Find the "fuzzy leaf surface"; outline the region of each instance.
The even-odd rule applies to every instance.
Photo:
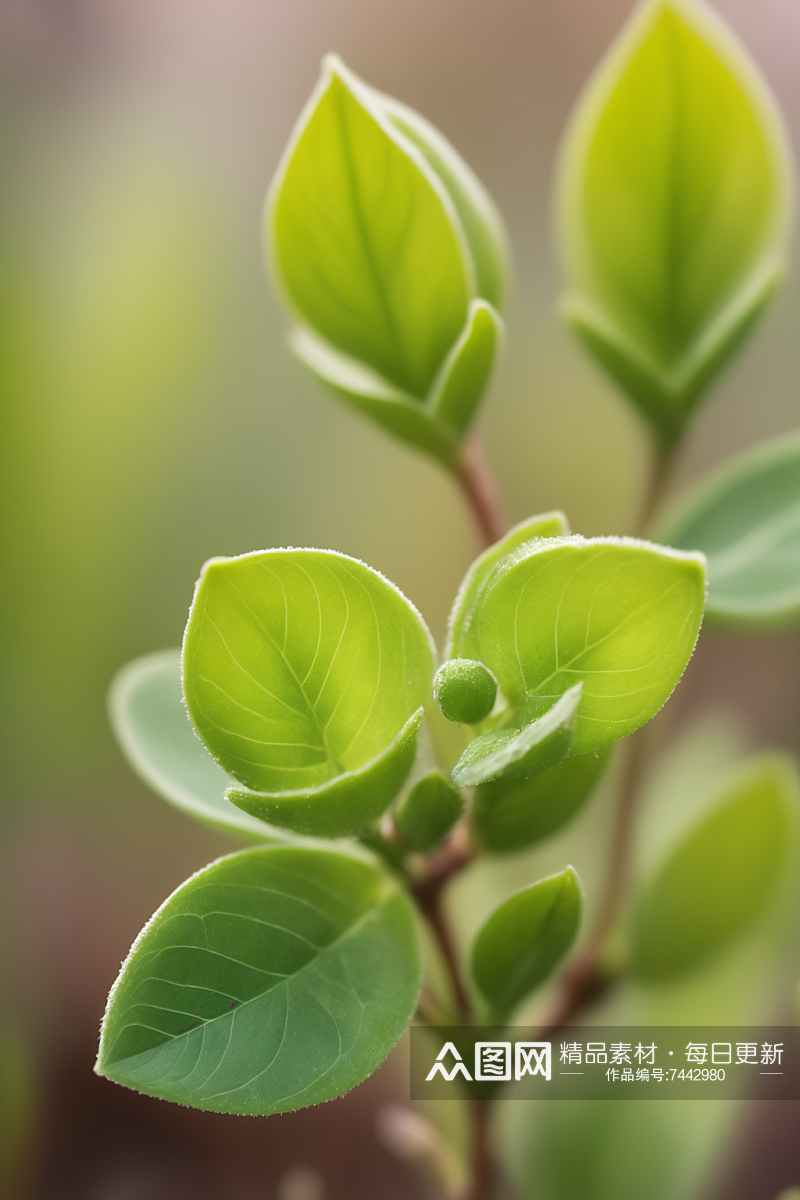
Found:
[[[450,654],[482,661],[493,672],[513,712],[536,703],[551,705],[579,682],[583,682],[571,754],[594,753],[645,724],[662,707],[676,685],[692,654],[702,619],[705,591],[705,575],[702,557],[631,539],[606,538],[588,539],[573,535],[527,542],[497,563],[478,594],[467,622],[458,614],[451,627]]]
[[[255,792],[311,792],[349,773],[355,773],[383,755],[429,697],[435,657],[429,633],[417,611],[395,587],[366,565],[330,550],[274,550],[207,562],[197,586],[183,646],[184,693],[193,724],[213,755],[232,776]]]
[[[633,954],[635,971],[645,980],[656,982],[678,976],[700,966],[729,943],[759,915],[775,891],[785,865],[795,823],[798,794],[797,770],[789,759],[776,754],[766,754],[741,765],[722,789],[718,807],[677,845],[639,899],[633,922]]]
[[[563,255],[573,290],[564,310],[589,347],[668,439],[675,437],[692,402],[747,333],[780,278],[789,209],[790,162],[779,116],[755,65],[720,20],[693,0],[651,0],[639,7],[590,82],[570,123],[562,154],[558,201]]]
[[[547,978],[569,949],[579,929],[583,904],[581,888],[573,868],[567,867],[564,871],[521,890],[504,902],[486,921],[476,936],[472,952],[472,976],[495,1014],[506,1015],[539,984]]]
[[[794,432],[753,448],[710,475],[661,525],[658,536],[675,547],[702,550],[708,561],[709,592],[707,606],[707,618],[720,624],[748,630],[792,623],[800,618],[800,434]]]
[[[467,243],[451,197],[419,149],[390,122],[370,91],[332,55],[324,61],[322,78],[296,128],[271,190],[268,206],[268,232],[274,265],[284,292],[300,319],[339,351],[374,369],[394,386],[421,399],[425,397],[444,358],[460,334],[474,290],[474,275]]]
[[[490,730],[473,740],[464,752],[452,773],[453,781],[461,786],[471,786],[502,778],[528,778],[558,763],[569,753],[575,738],[576,716],[583,688],[583,683],[579,682],[568,690],[542,715],[517,727]]]
[[[495,853],[516,853],[550,836],[567,823],[583,806],[597,786],[609,758],[610,748],[599,753],[567,758],[533,777],[525,779],[499,779],[476,787],[473,808],[473,823],[477,834],[485,849]]]
[[[136,940],[110,996],[102,1030],[97,1072],[146,1094],[211,1111],[257,1115],[290,1111],[342,1095],[371,1074],[387,1055],[404,1030],[417,1002],[420,969],[416,926],[409,902],[370,865],[338,853],[285,847],[246,850],[212,864],[183,884],[161,907]]]

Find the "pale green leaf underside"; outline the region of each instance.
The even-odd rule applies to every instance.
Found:
[[[451,198],[422,153],[388,119],[367,89],[332,56],[324,63],[322,79],[296,129],[272,187],[268,208],[268,229],[275,266],[290,303],[301,319],[337,350],[370,366],[397,388],[424,399],[441,364],[462,329],[475,283],[466,241]]]
[[[275,826],[316,837],[336,838],[363,833],[373,828],[402,787],[416,758],[418,732],[424,716],[424,709],[420,708],[409,719],[401,731],[382,753],[360,768],[340,775],[331,781],[316,788],[296,791],[268,793],[232,786],[226,791],[226,799],[243,811]]]
[[[634,539],[600,538],[590,540],[574,535],[526,543],[498,563],[485,583],[468,622],[458,622],[451,637],[451,654],[480,660],[493,671],[511,707],[519,712],[526,703],[554,701],[581,680],[583,685],[571,754],[578,755],[594,752],[639,728],[662,707],[677,683],[693,651],[703,613],[705,579],[702,556],[675,551]]]
[[[568,758],[529,779],[499,779],[476,787],[472,814],[475,831],[484,847],[493,853],[516,853],[550,836],[563,826],[579,811],[591,795],[605,768],[610,752],[609,748],[599,753]]]
[[[573,868],[567,867],[564,871],[521,890],[507,900],[488,918],[476,936],[472,952],[472,977],[495,1014],[505,1015],[549,975],[571,946],[580,925],[582,906],[581,888]]]
[[[798,785],[796,766],[788,759],[776,754],[766,754],[741,765],[721,790],[718,807],[674,849],[638,902],[633,921],[633,952],[635,969],[642,978],[655,981],[677,976],[703,964],[752,922],[773,895],[787,858],[796,817]]]
[[[466,324],[459,338],[452,348],[434,383],[428,404],[435,417],[447,427],[454,429],[462,438],[468,429],[487,388],[503,333],[503,324],[497,312],[485,300],[476,300],[471,303]]]
[[[212,864],[181,886],[157,912],[136,941],[108,1000],[96,1071],[144,1093],[209,1111],[261,1115],[289,1111],[342,1095],[372,1073],[398,1040],[413,1012],[419,987],[419,951],[414,917],[408,901],[370,865],[344,855],[283,847],[247,850]]]
[[[180,651],[176,649],[148,655],[129,664],[119,672],[112,685],[109,702],[112,725],[123,752],[138,775],[163,798],[189,815],[228,834],[258,840],[285,840],[283,832],[268,829],[262,822],[241,811],[225,799],[224,793],[235,781],[215,761],[194,732],[182,701]]]
[[[501,778],[529,778],[561,761],[569,753],[575,737],[576,716],[583,688],[581,681],[570,688],[542,715],[519,728],[495,729],[482,734],[470,743],[452,772],[453,781],[461,786],[473,786]]]
[[[598,310],[601,341],[593,347],[622,384],[646,408],[686,406],[737,344],[774,286],[787,224],[790,169],[787,149],[777,112],[754,65],[710,10],[689,0],[651,0],[638,10],[592,79],[571,122],[562,156],[559,190],[562,247],[571,283],[586,311]],[[650,381],[635,378],[642,364],[650,364]],[[602,326],[616,333],[605,339]]]
[[[478,178],[439,131],[419,114],[391,98],[373,92],[377,102],[393,124],[419,148],[447,190],[454,204],[467,239],[475,271],[478,295],[489,301],[495,308],[501,308],[507,282],[509,253],[507,238],[499,212]]]
[[[800,434],[793,432],[751,449],[713,473],[660,523],[658,537],[680,548],[701,550],[707,556],[709,588],[706,617],[721,624],[748,629],[789,623],[800,618]]]
[[[370,567],[337,552],[314,550],[271,550],[229,559],[211,560],[204,569],[195,594],[182,650],[185,701],[196,730],[219,763],[245,787],[261,792],[311,791],[380,757],[429,696],[434,664],[433,646],[422,618],[401,593]]]
[[[470,624],[477,602],[494,569],[502,558],[525,543],[537,538],[561,536],[570,532],[566,516],[558,510],[543,514],[538,514],[517,524],[499,541],[488,548],[473,562],[460,586],[449,617],[445,659],[449,659],[459,656],[453,647]]]

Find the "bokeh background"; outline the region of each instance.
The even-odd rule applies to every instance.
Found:
[[[2,96],[3,708],[3,1107],[5,1188],[17,1200],[352,1200],[426,1196],[425,1182],[375,1134],[375,1112],[404,1095],[402,1054],[367,1085],[332,1106],[266,1122],[199,1114],[136,1096],[91,1075],[98,1023],[120,960],[147,917],[187,875],[234,845],[184,819],[136,781],[112,741],[104,707],[112,674],[132,656],[179,643],[195,578],[206,557],[280,545],[330,546],[362,558],[392,578],[421,609],[440,643],[452,596],[479,543],[457,492],[438,467],[391,442],[320,391],[284,349],[285,322],[263,271],[259,232],[264,192],[325,51],[334,49],[365,79],[418,109],[440,127],[484,179],[508,221],[515,260],[507,354],[481,421],[485,443],[512,520],[558,506],[584,534],[629,532],[635,524],[651,448],[640,421],[570,341],[554,314],[559,278],[551,237],[551,181],[560,133],[583,82],[630,9],[627,0],[24,0],[2,0]],[[800,751],[800,637],[786,632],[748,642],[707,635],[663,724],[662,742],[680,746],[681,792],[745,746],[774,745]],[[673,489],[748,443],[798,425],[800,385],[800,272],[795,272],[758,334],[701,411],[676,468]],[[722,1153],[691,1186],[703,1200],[770,1200],[794,1178],[788,1108],[752,1105],[732,1116],[718,1138]],[[738,32],[772,84],[797,151],[800,140],[800,6],[793,0],[718,0],[715,6]],[[491,867],[452,899],[466,926],[498,880]],[[759,1002],[761,1019],[787,1020],[785,978],[778,973]],[[715,977],[715,997],[762,972],[755,943],[732,975]],[[584,842],[603,835],[603,800],[583,828]],[[523,883],[537,864],[516,862],[501,869]],[[759,938],[785,956],[778,923]],[[673,1011],[695,1013],[698,993],[686,993]],[[629,1113],[620,1145],[643,1136]],[[520,1108],[507,1127],[541,1118]]]

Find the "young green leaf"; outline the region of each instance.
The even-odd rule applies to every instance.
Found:
[[[610,747],[598,753],[568,758],[531,778],[525,779],[499,779],[476,787],[473,808],[473,826],[484,848],[495,853],[514,853],[550,836],[572,819],[592,793],[602,774],[610,755]]]
[[[402,800],[394,813],[394,823],[405,844],[412,850],[424,851],[436,845],[451,830],[464,811],[464,798],[461,792],[452,786],[440,772],[434,771],[420,779]]]
[[[638,901],[633,920],[633,954],[635,970],[641,978],[651,981],[666,980],[697,967],[725,946],[761,912],[776,889],[786,860],[795,822],[798,793],[797,771],[791,760],[776,754],[765,754],[741,765],[722,788],[719,806],[674,849]]]
[[[182,701],[180,651],[176,649],[148,655],[129,664],[120,671],[113,682],[109,698],[111,722],[120,746],[133,769],[156,792],[176,807],[205,824],[231,835],[252,840],[284,840],[284,835],[236,808],[225,797],[225,791],[236,782],[215,761],[194,732]]]
[[[112,990],[102,1028],[97,1073],[144,1093],[209,1111],[257,1115],[291,1111],[341,1095],[371,1075],[396,1043],[414,1010],[419,987],[419,949],[414,917],[407,899],[373,867],[357,859],[324,851],[282,847],[247,850],[215,862],[188,880],[160,908],[137,939]]]
[[[267,823],[302,834],[318,837],[335,838],[365,833],[373,829],[388,806],[402,788],[416,757],[418,733],[425,711],[421,707],[409,719],[387,748],[362,766],[338,775],[334,779],[315,788],[304,788],[279,792],[266,792],[235,786],[229,787],[225,794],[226,800],[245,812]]]
[[[526,705],[552,705],[579,681],[583,682],[571,754],[594,753],[645,724],[662,707],[676,685],[693,651],[703,613],[705,578],[702,556],[671,550],[642,541],[614,538],[587,539],[573,535],[526,542],[493,565],[464,620],[463,591],[457,600],[448,647],[450,654],[482,661],[493,672],[513,712],[521,713]]]
[[[448,192],[460,219],[469,247],[475,272],[478,294],[497,309],[502,307],[509,269],[509,253],[507,237],[499,212],[477,176],[439,131],[418,113],[388,96],[372,91],[372,97],[394,126],[418,147]]]
[[[791,167],[778,113],[753,63],[711,10],[691,0],[649,0],[639,8],[590,83],[571,122],[562,152],[558,202],[563,254],[573,290],[564,303],[564,316],[669,443],[679,434],[691,406],[748,331],[771,296],[781,276],[788,219]]]
[[[462,755],[452,773],[453,781],[461,786],[473,786],[497,779],[529,778],[553,766],[568,755],[575,737],[576,717],[583,688],[581,681],[564,693],[544,714],[526,722],[524,718],[520,728],[500,728],[488,731],[472,741]]]
[[[332,55],[324,61],[321,80],[295,130],[273,184],[268,203],[268,221],[274,264],[285,294],[298,316],[336,349],[372,367],[395,386],[419,398],[425,397],[441,364],[462,329],[474,287],[474,275],[468,247],[451,198],[422,153],[388,121],[368,89]]]
[[[477,934],[473,947],[471,964],[473,979],[495,1014],[504,1017],[539,984],[547,978],[569,949],[579,929],[582,909],[582,895],[578,877],[571,866],[564,871],[523,889],[502,904],[488,919]]]
[[[523,544],[538,538],[554,537],[570,533],[566,516],[560,510],[547,513],[536,515],[516,525],[500,540],[485,551],[473,562],[459,588],[449,619],[445,658],[450,659],[457,655],[453,648],[462,633],[469,625],[480,596],[498,563]]]
[[[680,548],[701,550],[707,557],[709,586],[707,619],[745,631],[791,623],[800,618],[800,433],[791,433],[754,447],[711,474],[659,524],[659,538]]]
[[[487,388],[503,335],[503,324],[497,312],[485,300],[476,300],[471,304],[466,325],[443,364],[427,402],[432,418],[452,429],[461,437],[468,429]]]
[[[366,807],[374,816],[394,798],[413,760],[413,744],[435,664],[433,646],[421,616],[396,588],[365,564],[328,550],[273,550],[207,562],[197,586],[183,645],[183,679],[186,704],[196,729],[216,760],[248,789],[266,794],[271,820],[281,824],[277,794],[285,793],[287,814],[300,813],[310,833],[316,812],[323,837],[334,821],[338,833],[360,831]],[[327,813],[325,788],[334,785]],[[353,824],[341,828],[349,808]]]

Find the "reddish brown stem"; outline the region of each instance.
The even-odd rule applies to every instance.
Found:
[[[455,1005],[460,1016],[465,1017],[471,1013],[471,1005],[463,982],[457,954],[450,928],[442,908],[442,892],[446,883],[470,862],[472,854],[463,830],[457,828],[437,855],[428,861],[425,875],[412,886],[412,893],[422,914],[427,920],[438,945],[448,972]]]
[[[493,1188],[493,1157],[491,1151],[489,1135],[489,1125],[490,1103],[488,1098],[473,1099],[470,1104],[471,1132],[471,1177],[464,1195],[464,1200],[490,1200]]]
[[[466,444],[462,459],[457,470],[457,477],[487,547],[500,539],[508,529],[508,522],[493,473],[486,457],[481,443],[477,436],[473,436]]]

